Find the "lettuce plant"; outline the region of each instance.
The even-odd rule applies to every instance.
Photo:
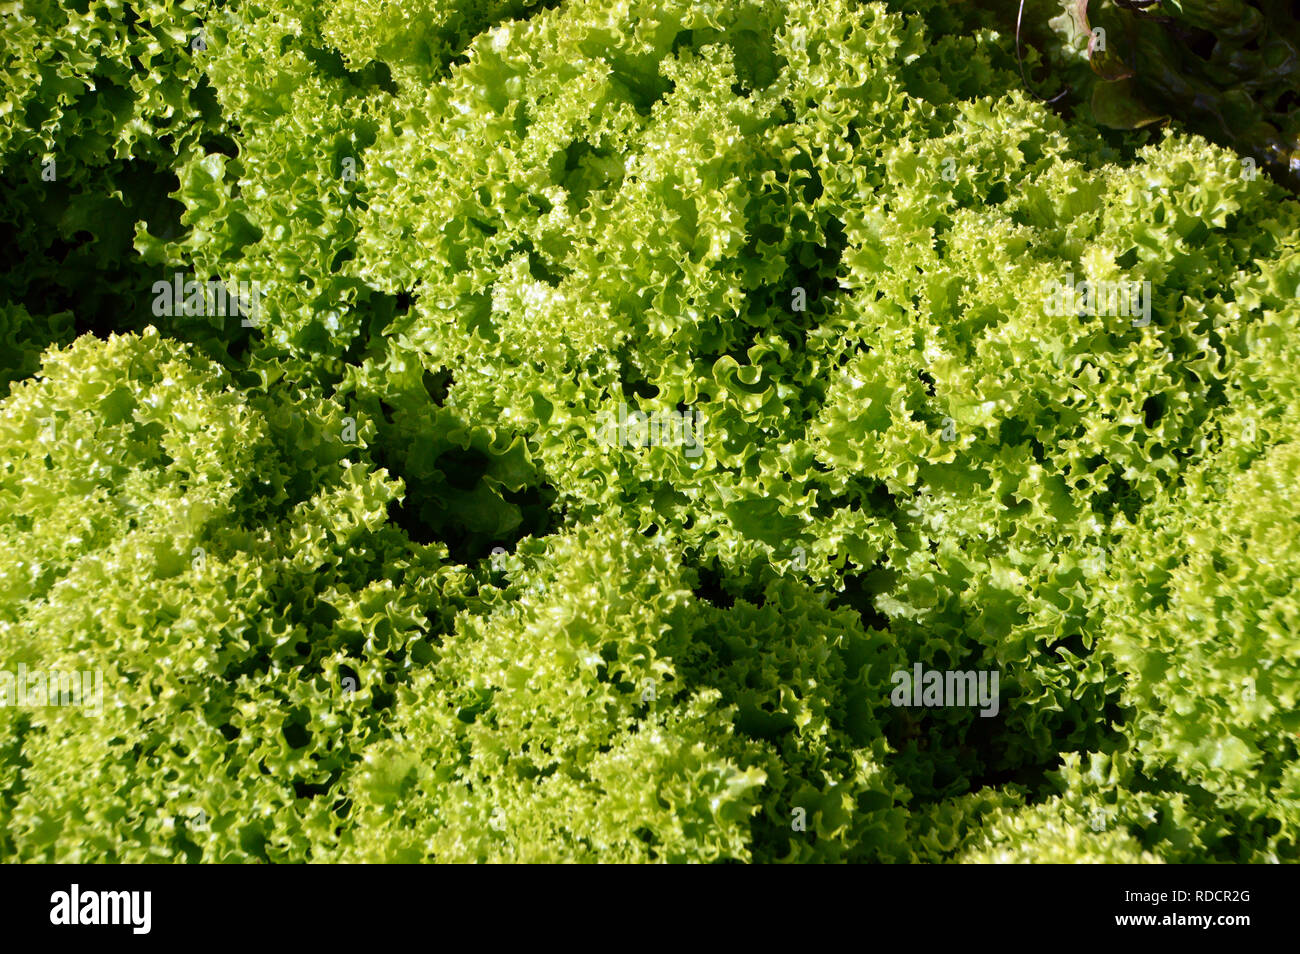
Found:
[[[754,0],[339,4],[275,1],[82,14],[50,4],[46,17],[98,16],[116,31],[93,70],[52,39],[37,48],[44,76],[134,76],[117,110],[54,117],[60,89],[30,79],[2,120],[4,161],[30,170],[3,213],[17,220],[45,196],[38,157],[98,128],[123,162],[67,181],[65,216],[34,227],[0,311],[12,349],[0,434],[0,667],[104,672],[104,709],[1,707],[0,854],[19,861],[1283,861],[1297,858],[1293,505],[1300,221],[1294,201],[1229,150],[1173,128],[1123,134],[1053,112],[1022,88],[1013,36],[962,21],[946,5]],[[914,668],[999,674],[996,716],[968,705],[895,706],[894,675]],[[153,281],[255,283],[261,314],[149,312]],[[1149,288],[1141,314],[1053,308],[1051,287]],[[112,241],[89,285],[76,276],[96,245],[65,249],[81,216],[112,200]],[[186,57],[165,82],[131,72],[155,29],[159,56]]]

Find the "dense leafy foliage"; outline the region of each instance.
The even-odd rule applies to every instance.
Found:
[[[0,140],[14,266],[1,284],[0,669],[102,670],[104,709],[0,706],[0,856],[21,861],[1273,861],[1297,859],[1300,554],[1297,550],[1300,210],[1229,151],[1176,129],[1123,134],[1055,114],[1023,89],[1011,36],[970,26],[943,2],[606,0],[69,4],[15,2],[5,14]],[[1000,673],[999,711],[892,705],[893,674],[914,667]],[[1044,289],[1064,278],[1149,284],[1149,319],[1051,313]],[[258,320],[196,308],[151,309],[171,276],[258,285]],[[621,439],[627,420],[684,420],[691,441]]]
[[[1038,65],[1042,49],[1043,77],[1025,78],[1062,107],[1086,110],[1101,123],[1127,130],[1176,118],[1193,131],[1236,150],[1293,190],[1300,186],[1300,117],[1295,108],[1300,92],[1300,26],[1291,3],[1274,0],[970,0],[979,11],[976,20],[990,17],[1013,34],[1019,19],[1024,60]]]

